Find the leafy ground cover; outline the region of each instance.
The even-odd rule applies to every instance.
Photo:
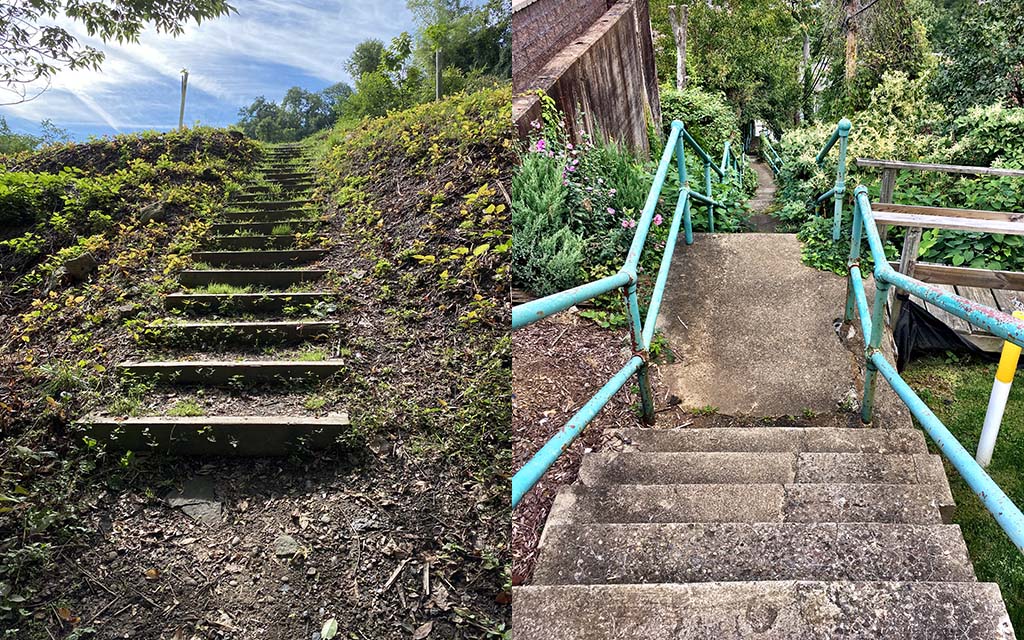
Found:
[[[844,206],[843,233],[838,243],[831,240],[831,207],[827,212],[815,211],[814,198],[834,186],[837,151],[833,151],[822,169],[813,160],[836,124],[830,121],[785,132],[783,140],[783,167],[779,178],[778,209],[775,213],[785,231],[798,231],[804,246],[804,260],[809,266],[845,273],[852,213],[852,193],[857,184],[866,184],[874,202],[879,196],[881,177],[879,170],[857,168],[854,158],[898,159],[903,161],[1024,168],[1024,153],[1014,141],[1024,133],[1024,109],[998,106],[974,107],[955,119],[946,117],[943,107],[927,97],[927,78],[911,80],[904,74],[886,74],[871,94],[871,102],[865,109],[847,114],[853,123],[850,139],[846,201]],[[1009,211],[1024,211],[1024,179],[1005,177],[973,177],[934,173],[905,171],[898,173],[894,200],[902,204]],[[971,233],[929,229],[922,236],[920,259],[925,262],[990,269],[1024,270],[1024,240],[1012,235]],[[902,229],[891,229],[886,249],[890,258],[898,256],[902,246]]]
[[[92,233],[102,248],[86,247],[96,264],[82,281],[70,282],[52,253],[41,253],[4,276],[10,333],[4,336],[0,512],[0,626],[11,638],[308,638],[333,623],[342,638],[490,638],[507,636],[510,620],[508,528],[509,419],[508,180],[511,129],[509,90],[498,88],[346,127],[318,163],[320,207],[328,214],[322,230],[337,242],[323,264],[334,271],[319,285],[340,295],[328,305],[300,310],[299,315],[327,314],[343,322],[337,337],[300,350],[260,345],[256,353],[305,359],[343,358],[349,369],[337,379],[316,385],[239,385],[216,389],[165,387],[116,378],[113,366],[131,354],[146,353],[155,335],[143,326],[164,314],[160,295],[176,288],[175,275],[207,232],[211,220],[260,154],[251,142],[222,133],[244,152],[235,161],[190,154],[192,171],[174,173],[194,199],[144,220],[147,202],[172,186],[132,178],[113,201],[115,224]],[[184,417],[220,414],[322,415],[343,408],[354,418],[349,447],[277,460],[183,459],[157,455],[113,454],[73,433],[72,421],[96,407],[113,415],[167,413]],[[102,181],[135,164],[132,148],[159,143],[157,138],[125,139],[124,162],[107,165],[76,146],[60,150],[104,170]],[[50,211],[16,232],[51,233]],[[52,237],[56,251],[78,244],[78,233]],[[223,177],[205,181],[205,166],[223,164]],[[52,263],[54,275],[36,284],[30,277]],[[202,511],[181,496],[199,490]],[[97,154],[107,158],[109,141],[100,141]],[[234,347],[209,350],[235,358]],[[49,162],[26,156],[17,162]]]
[[[969,452],[975,452],[983,423],[996,366],[992,363],[978,363],[967,360],[932,358],[913,362],[904,372],[904,377]],[[1014,628],[1024,628],[1024,558],[954,468],[946,461],[946,470],[957,506],[953,520],[962,530],[979,580],[999,583]],[[1015,386],[1012,390],[991,464],[986,471],[1017,505],[1024,505],[1024,480],[1020,472],[1024,462],[1024,375],[1018,373]]]

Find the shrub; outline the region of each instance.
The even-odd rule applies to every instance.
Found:
[[[680,120],[694,137],[710,155],[721,149],[725,141],[739,130],[739,121],[734,108],[730,106],[723,94],[707,91],[698,87],[689,87],[683,91],[679,91],[665,84],[660,90],[660,96],[663,121],[667,130],[673,120]]]

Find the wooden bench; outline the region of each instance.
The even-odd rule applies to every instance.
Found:
[[[888,161],[858,158],[856,162],[858,167],[882,169],[882,179],[879,201],[871,207],[883,241],[889,226],[907,227],[900,263],[891,263],[900,272],[975,301],[1008,313],[1015,309],[1017,300],[1024,304],[1024,273],[948,266],[917,262],[923,228],[945,229],[958,231],[1013,235],[1024,235],[1024,212],[1013,212],[904,205],[893,202],[897,172],[903,170],[926,171],[966,175],[1003,176],[1024,178],[1024,170]],[[917,300],[920,305],[971,343],[987,351],[999,351],[1002,341],[933,305]],[[901,301],[895,298],[890,300],[890,318],[897,318],[900,311]]]

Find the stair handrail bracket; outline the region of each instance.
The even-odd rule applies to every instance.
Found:
[[[603,385],[541,449],[512,477],[512,507],[516,507],[522,498],[619,390],[636,374],[639,387],[644,421],[653,425],[655,414],[648,373],[649,351],[681,226],[687,246],[693,243],[691,201],[708,207],[709,229],[713,232],[714,208],[724,206],[712,198],[712,174],[717,175],[720,183],[730,177],[686,130],[684,124],[678,120],[673,123],[622,268],[613,275],[516,306],[512,310],[513,331],[578,304],[616,290],[621,290],[625,301],[633,354],[623,367]],[[648,238],[659,198],[674,158],[680,188],[647,312],[642,324],[637,290],[640,259]],[[685,152],[688,145],[703,163],[704,194],[692,188],[688,179]]]
[[[829,139],[816,156],[815,162],[819,167],[823,167],[825,158],[838,142],[839,148],[835,182],[834,187],[817,198],[816,204],[822,204],[829,199],[833,199],[833,241],[840,240],[847,171],[847,151],[852,122],[846,118],[842,118],[837,125]]]
[[[845,314],[845,321],[852,322],[854,312],[859,316],[866,346],[865,357],[866,370],[861,415],[862,422],[870,423],[873,417],[877,376],[881,375],[968,484],[1017,547],[1024,552],[1024,515],[902,377],[885,355],[881,347],[886,321],[886,304],[891,286],[896,287],[1014,344],[1024,347],[1024,321],[1007,314],[930,285],[894,270],[888,263],[872,211],[867,186],[861,185],[854,190],[854,207],[848,268],[849,290]],[[874,262],[875,293],[873,303],[869,309],[860,265],[860,252],[864,235]]]

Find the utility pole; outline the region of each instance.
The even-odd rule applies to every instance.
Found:
[[[440,101],[442,97],[442,52],[440,48],[435,51],[435,100]]]
[[[186,97],[188,77],[189,73],[187,69],[183,69],[181,72],[182,76],[181,83],[181,98],[179,116],[179,129],[184,130],[184,116]]]
[[[846,36],[845,59],[845,80],[849,86],[855,76],[857,60],[857,25],[855,20],[856,16],[860,11],[860,0],[846,0]]]
[[[688,24],[688,5],[668,5],[668,13],[676,46],[676,89],[680,91],[685,90],[688,80],[686,66],[687,34]]]

